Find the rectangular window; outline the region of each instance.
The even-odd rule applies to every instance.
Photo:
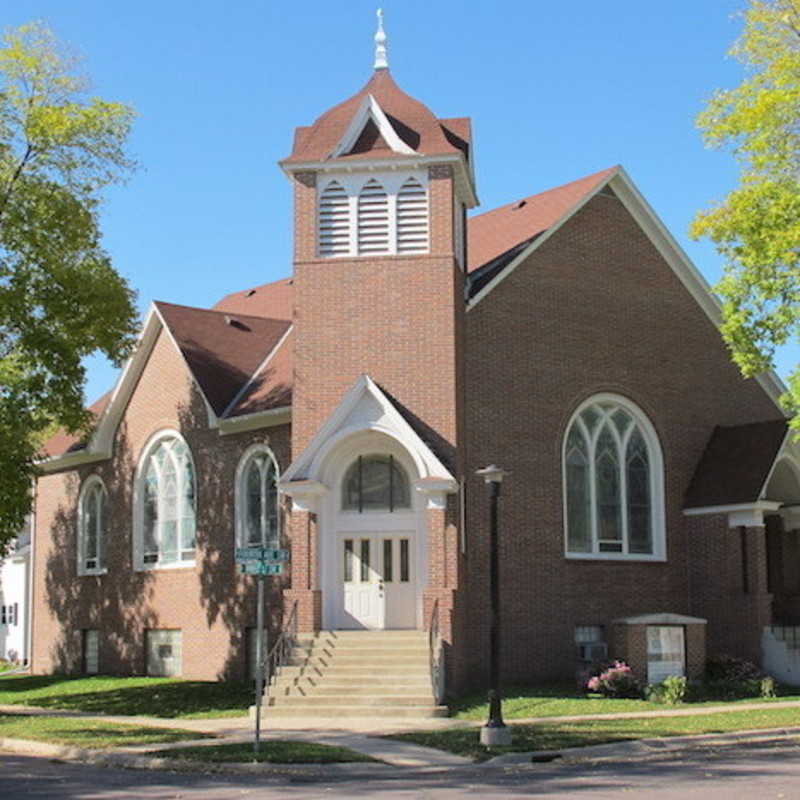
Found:
[[[383,539],[383,578],[384,582],[392,582],[393,578],[393,539]]]
[[[400,582],[409,582],[410,578],[409,561],[409,539],[400,539]]]
[[[348,539],[344,541],[344,582],[353,582],[353,561],[354,557],[353,546],[353,539]]]
[[[585,626],[576,626],[574,630],[574,638],[577,649],[578,660],[590,664],[594,664],[606,660],[607,656],[607,646],[605,640],[605,632],[603,626],[591,625]]]
[[[13,603],[13,625],[15,626],[19,625],[19,612],[18,603]]]
[[[360,578],[361,582],[368,582],[370,578],[370,539],[361,539],[361,551]]]
[[[146,631],[146,644],[147,674],[151,676],[179,676],[182,671],[182,630],[172,630],[164,629],[158,630],[150,629]]]
[[[3,605],[0,609],[0,624],[5,625],[7,624],[7,606]]]
[[[685,676],[685,632],[683,626],[647,626],[648,665],[648,683],[654,684],[659,683],[669,676]]]
[[[83,642],[82,643],[83,673],[91,675],[99,673],[99,634],[98,630],[84,629],[82,633]]]
[[[247,658],[247,675],[248,679],[255,680],[257,673],[257,627],[247,627],[246,632]],[[262,663],[266,664],[266,655],[269,651],[267,629],[264,627],[263,638]]]

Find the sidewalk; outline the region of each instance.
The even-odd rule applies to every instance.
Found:
[[[391,767],[436,769],[473,766],[471,759],[434,749],[378,737],[414,730],[440,730],[456,728],[479,728],[484,722],[439,718],[424,720],[366,718],[329,719],[325,718],[270,719],[267,713],[262,719],[262,736],[265,741],[272,739],[307,741],[346,747],[372,757]],[[102,715],[29,706],[0,705],[0,713],[37,716],[67,717],[178,729],[212,735],[216,738],[157,745],[140,745],[115,748],[113,752],[82,749],[22,740],[0,740],[0,747],[14,751],[111,764],[115,753],[128,765],[134,765],[130,760],[148,768],[172,768],[174,761],[143,756],[148,751],[213,745],[253,741],[253,724],[247,717],[207,719],[169,719],[145,716]],[[553,757],[571,761],[642,756],[677,752],[683,748],[722,742],[748,741],[800,735],[800,727],[716,734],[655,738],[569,749],[551,753],[515,753],[499,756],[482,764],[499,766],[530,764],[533,757],[549,760]],[[800,701],[754,702],[745,706],[715,706],[654,711],[530,718],[509,720],[509,725],[522,724],[528,725],[568,722],[705,715],[750,710],[786,708],[800,708]],[[276,768],[281,765],[248,765],[248,769],[260,766]],[[342,763],[341,768],[356,767]]]

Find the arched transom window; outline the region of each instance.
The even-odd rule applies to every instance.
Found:
[[[102,481],[98,476],[88,478],[81,490],[79,505],[78,574],[97,574],[105,571],[105,559],[108,505],[108,496]]]
[[[190,452],[185,442],[176,434],[169,433],[159,437],[146,451],[140,471],[139,500],[140,504],[139,547],[139,566],[169,566],[194,561],[196,524],[195,513],[195,476]]]
[[[393,511],[411,508],[410,487],[408,475],[392,455],[373,454],[360,456],[353,462],[346,472],[342,488],[342,510],[347,511]]]
[[[266,446],[256,445],[244,454],[237,470],[237,485],[236,489],[237,501],[237,531],[239,546],[279,546],[279,513],[277,487],[278,469],[274,456]]]
[[[642,412],[628,401],[614,396],[601,396],[588,401],[575,414],[567,430],[563,455],[565,488],[566,548],[568,556],[611,558],[663,558],[663,481],[661,452],[654,429]]]

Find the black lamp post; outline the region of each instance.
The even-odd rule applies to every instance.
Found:
[[[475,473],[484,478],[485,482],[490,485],[490,638],[489,683],[488,699],[489,703],[489,717],[486,724],[481,728],[480,741],[484,746],[498,746],[511,744],[511,731],[505,724],[502,717],[499,668],[500,647],[499,573],[498,542],[498,505],[501,483],[507,472],[494,465],[479,470]]]

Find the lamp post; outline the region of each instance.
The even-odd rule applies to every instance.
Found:
[[[500,635],[499,585],[498,530],[498,504],[502,480],[508,473],[495,465],[491,465],[475,472],[491,486],[490,493],[490,646],[488,699],[489,703],[489,718],[480,731],[480,743],[485,746],[499,746],[511,744],[511,732],[504,722],[502,716],[499,673]]]

